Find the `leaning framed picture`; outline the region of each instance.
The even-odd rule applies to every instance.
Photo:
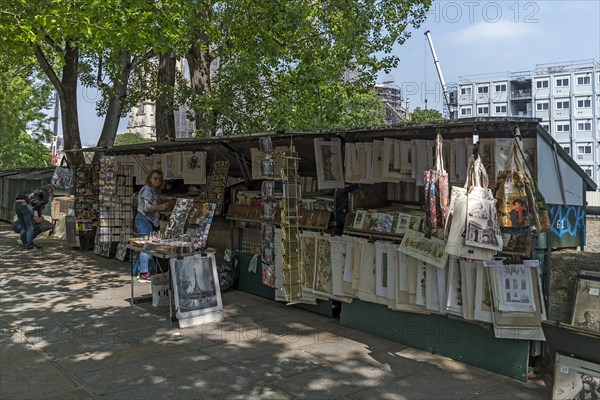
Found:
[[[321,139],[314,139],[315,155],[318,189],[326,189],[343,188],[345,185],[344,180],[341,147],[341,141],[338,139],[332,139],[329,141],[325,141]]]
[[[176,316],[179,322],[179,327],[183,328],[203,323],[216,322],[221,320],[223,307],[214,254],[209,253],[206,257],[199,254],[178,259],[172,258],[170,264]]]
[[[600,365],[556,353],[554,381],[552,396],[552,400],[560,400],[567,399],[571,400],[598,399],[600,395]]]
[[[600,273],[589,271],[581,271],[576,282],[574,302],[571,324],[579,328],[600,333]]]

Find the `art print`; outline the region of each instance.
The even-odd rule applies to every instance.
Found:
[[[181,153],[177,152],[172,153],[167,153],[163,154],[163,158],[162,162],[164,175],[164,179],[182,178]]]
[[[203,315],[210,313],[220,313],[223,308],[216,266],[212,255],[204,257],[199,255],[195,255],[177,259],[172,258],[170,261],[170,268],[174,293],[174,299],[177,318],[182,319]]]
[[[345,185],[344,180],[341,147],[341,143],[339,139],[333,139],[329,141],[325,141],[321,139],[315,139],[314,141],[316,166],[317,170],[317,181],[319,190],[326,189],[343,188]]]
[[[411,218],[411,214],[399,213],[398,216],[397,223],[395,229],[395,233],[398,234],[404,234],[407,228],[408,229],[409,229]]]
[[[580,276],[577,280],[575,291],[575,298],[574,307],[571,324],[579,328],[595,332],[600,332],[600,325],[599,321],[600,315],[600,276],[590,277],[584,277]]]
[[[314,289],[320,292],[332,294],[332,279],[331,256],[331,245],[328,237],[317,237],[316,240],[316,265],[315,284]]]
[[[552,396],[552,400],[595,400],[600,398],[600,365],[556,353],[554,381]]]
[[[401,148],[401,141],[388,138],[384,138],[382,150],[382,169],[383,167],[382,176],[383,180],[395,182],[402,177]]]
[[[410,229],[406,231],[400,246],[401,251],[407,255],[434,266],[438,268],[445,268],[448,257],[448,255],[445,251],[445,241],[432,237],[433,238],[428,238],[422,233],[414,231]]]
[[[193,206],[194,200],[190,198],[178,198],[169,219],[169,222],[165,231],[169,235],[172,237],[183,234],[184,232],[189,213]]]
[[[461,271],[458,258],[454,257],[450,257],[448,265],[449,265],[448,272],[448,282],[447,295],[446,310],[451,313],[461,316],[463,315],[463,305],[461,285]]]
[[[355,219],[354,219],[352,228],[355,229],[359,230],[363,229],[364,224],[366,217],[367,211],[365,210],[357,210],[355,214]]]
[[[533,293],[533,284],[531,274],[530,267],[520,264],[511,264],[498,267],[500,271],[499,281],[500,289],[498,299],[498,309],[505,312],[508,311],[535,312],[535,301]]]
[[[491,298],[488,274],[488,270],[484,268],[482,264],[478,262],[476,274],[475,296],[474,319],[485,322],[491,323],[493,322],[491,302]]]
[[[206,184],[207,181],[206,176],[206,164],[207,156],[206,152],[183,152],[181,157],[182,169],[182,176],[185,184]]]

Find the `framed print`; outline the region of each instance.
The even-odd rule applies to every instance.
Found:
[[[354,219],[352,228],[355,229],[359,229],[357,230],[363,229],[363,227],[366,217],[367,211],[365,210],[357,210],[355,214],[355,219]]]
[[[185,257],[181,259],[170,258],[170,267],[174,296],[175,310],[181,328],[205,322],[214,322],[221,319],[223,307],[214,254],[206,256],[196,255]]]
[[[598,320],[600,317],[600,274],[591,272],[587,276],[585,273],[579,275],[576,283],[574,305],[572,316],[571,324],[579,328],[600,333],[600,324]]]
[[[345,185],[342,165],[341,143],[339,139],[333,139],[329,141],[325,141],[321,139],[315,139],[314,142],[318,189],[326,189],[343,188]]]
[[[579,400],[596,399],[600,398],[600,365],[556,353],[554,380],[552,395],[552,400],[559,400],[568,399]]]
[[[409,227],[411,219],[411,215],[406,213],[399,213],[398,216],[397,223],[395,229],[395,233],[398,234],[404,234],[405,232]]]
[[[263,137],[259,138],[259,147],[261,151],[265,156],[270,157],[271,154],[273,149],[272,150],[272,145],[271,138],[267,136],[268,137]]]

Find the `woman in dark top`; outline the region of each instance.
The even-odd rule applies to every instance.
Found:
[[[33,243],[33,238],[35,237],[36,225],[40,220],[44,208],[49,201],[50,197],[54,191],[53,185],[49,184],[44,187],[34,189],[22,193],[18,195],[15,201],[15,211],[21,228],[20,235],[24,249],[28,250],[40,247]]]

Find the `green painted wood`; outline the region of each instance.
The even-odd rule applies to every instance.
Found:
[[[239,260],[240,275],[238,281],[235,286],[236,289],[261,297],[273,300],[275,299],[274,289],[262,284],[261,267],[260,258],[259,256],[256,272],[251,272],[247,270],[253,256],[245,253],[237,252],[235,253]]]
[[[258,263],[257,272],[255,273],[248,271],[248,267],[252,258],[252,256],[246,253],[236,252],[236,256],[239,258],[240,276],[235,288],[242,291],[261,297],[273,300],[275,299],[274,289],[262,284],[262,277],[260,271],[260,257]],[[333,317],[332,302],[330,301],[318,300],[316,305],[304,304],[297,304],[293,306],[330,317]]]
[[[340,320],[341,325],[379,336],[436,354],[444,356],[494,372],[524,381],[526,380],[529,348],[529,341],[523,340],[496,339],[492,328],[487,329],[482,326],[434,314],[425,315],[394,311],[383,305],[366,302],[354,299],[352,303],[342,305]]]

